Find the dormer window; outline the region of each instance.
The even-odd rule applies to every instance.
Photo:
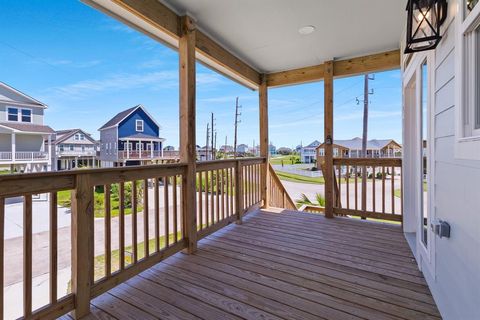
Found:
[[[21,120],[22,122],[26,122],[31,123],[32,121],[32,111],[28,109],[21,109]]]
[[[74,140],[83,140],[81,141],[85,140],[85,135],[80,133],[77,133],[76,135],[75,133]]]
[[[8,107],[7,110],[7,119],[8,121],[17,122],[24,122],[31,123],[32,121],[32,111],[29,109],[22,109],[14,107]]]
[[[144,130],[144,121],[142,120],[136,120],[136,131],[139,132],[143,132]]]
[[[14,108],[10,107],[8,109],[8,121],[17,121],[18,123],[18,108]]]

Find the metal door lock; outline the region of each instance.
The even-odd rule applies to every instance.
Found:
[[[441,238],[445,237],[448,238],[450,237],[450,231],[451,227],[450,226],[447,222],[440,219],[434,219],[436,220],[432,221],[431,226],[432,231]]]

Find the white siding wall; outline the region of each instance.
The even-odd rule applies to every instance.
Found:
[[[435,267],[432,275],[429,268],[422,268],[442,315],[446,319],[480,319],[480,161],[469,161],[456,159],[454,155],[455,131],[455,64],[455,22],[449,25],[440,44],[435,53],[435,83],[434,87],[435,97],[433,112],[434,116],[434,172],[435,176],[434,194],[434,205],[436,217],[446,221],[451,225],[451,239],[435,237]]]

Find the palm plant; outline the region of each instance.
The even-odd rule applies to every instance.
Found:
[[[303,193],[301,194],[301,198],[297,200],[296,201],[297,206],[299,207],[303,205],[315,206],[319,206],[324,207],[325,205],[325,199],[323,195],[319,193],[316,193],[315,196],[315,202],[311,200]]]

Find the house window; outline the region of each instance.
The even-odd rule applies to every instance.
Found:
[[[139,132],[143,132],[144,130],[144,121],[142,120],[136,120],[136,131]]]
[[[59,150],[62,151],[64,151],[64,145],[63,144],[59,146]]]
[[[69,149],[70,151],[74,151],[74,145],[69,145]]]
[[[18,108],[13,108],[9,107],[8,110],[8,121],[18,121]]]
[[[24,122],[32,122],[32,111],[28,109],[21,109],[21,121]]]
[[[467,159],[480,159],[479,153],[474,151],[480,147],[480,5],[477,5],[479,0],[463,0],[465,10],[460,10],[459,16],[457,20],[458,29],[459,61],[456,78],[458,79],[457,96],[457,103],[459,104],[457,116],[457,129],[456,133],[457,137],[456,152],[456,157]]]

